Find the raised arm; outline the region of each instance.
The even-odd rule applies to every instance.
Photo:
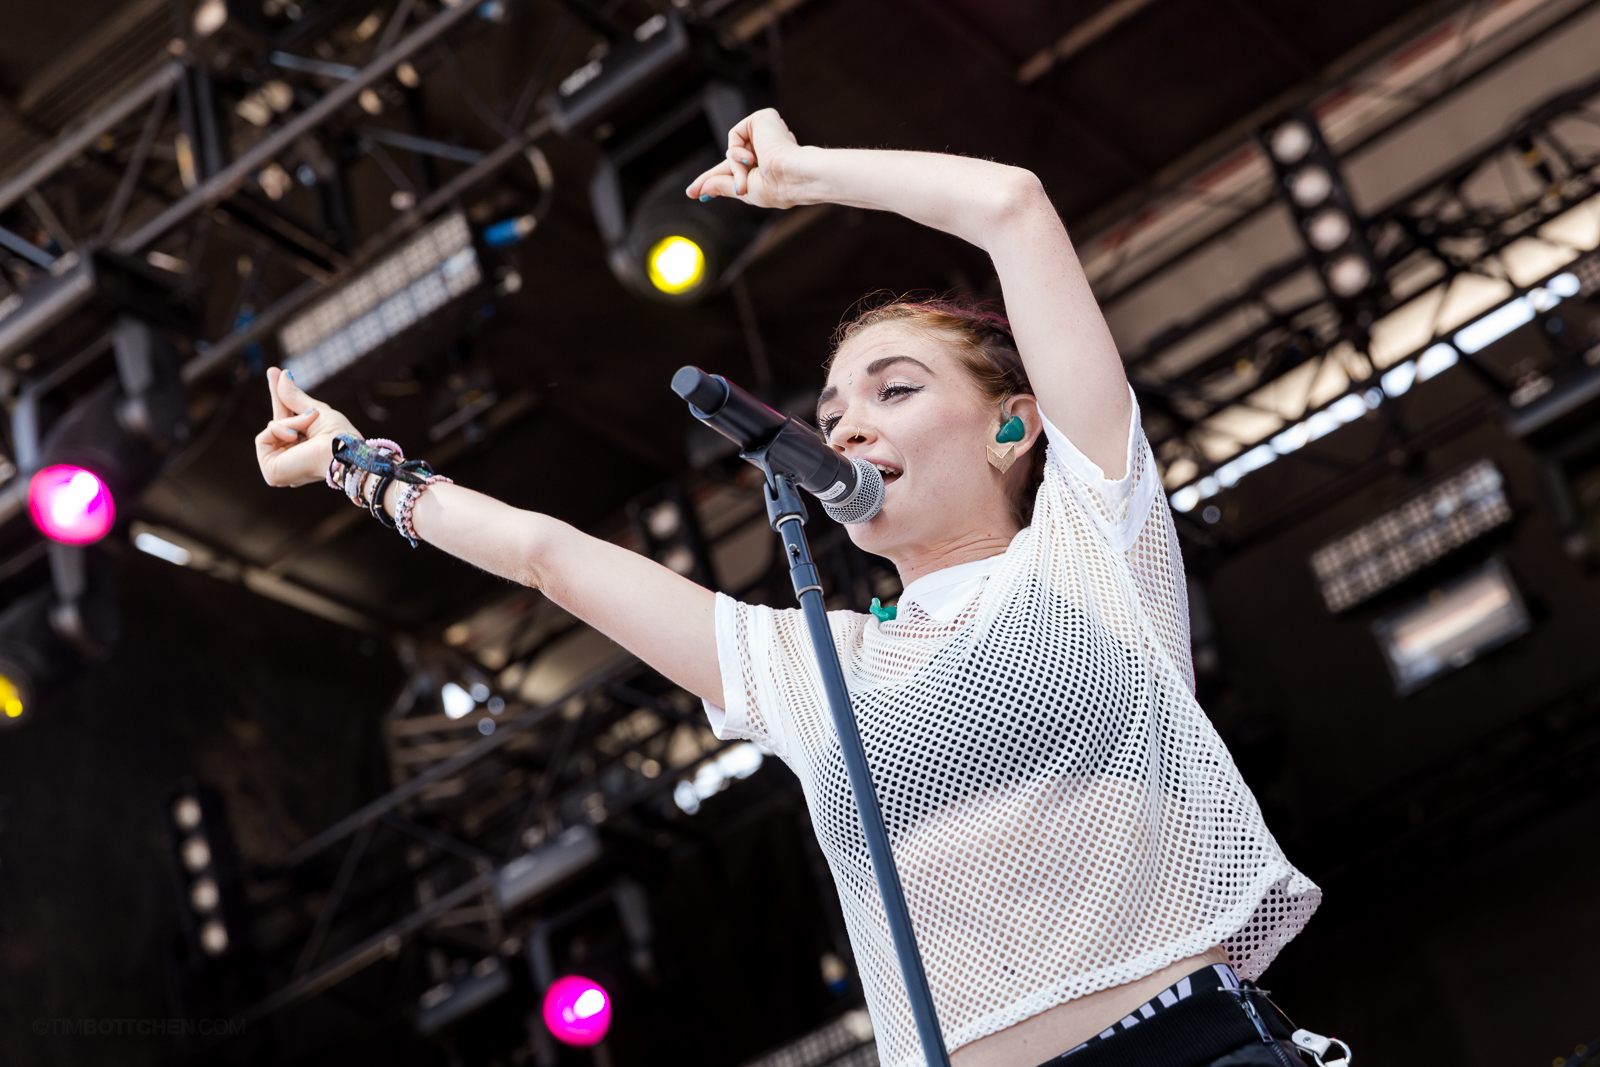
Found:
[[[642,555],[588,535],[548,515],[517,509],[471,489],[438,483],[421,496],[412,519],[418,535],[431,544],[489,572],[540,590],[563,608],[595,628],[692,693],[721,705],[723,697],[715,642],[713,593]],[[361,436],[341,413],[314,399],[274,368],[268,371],[275,417],[255,441],[262,473],[270,485],[301,485],[322,480],[331,461],[333,440],[341,432]],[[392,513],[400,486],[391,486],[385,506]]]
[[[757,206],[778,207],[827,202],[892,212],[962,238],[988,252],[995,265],[1018,347],[1044,413],[1111,479],[1124,476],[1131,404],[1121,359],[1064,227],[1037,178],[1029,171],[983,160],[939,154],[875,150],[826,149],[799,145],[775,110],[755,112],[730,131],[727,159],[688,186],[689,196],[733,196]]]

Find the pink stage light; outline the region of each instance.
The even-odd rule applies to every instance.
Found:
[[[70,544],[86,544],[101,540],[111,529],[116,515],[111,491],[98,476],[84,468],[68,465],[56,465],[39,470],[30,481],[28,491],[29,510],[35,524],[49,539]]]
[[[598,1043],[607,1033],[611,1019],[611,1001],[604,989],[593,980],[579,976],[569,975],[556,980],[546,993],[543,1004],[543,1017],[546,1025],[556,1039],[572,1046],[589,1046]]]

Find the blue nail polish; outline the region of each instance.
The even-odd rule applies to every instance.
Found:
[[[290,381],[295,381],[292,371],[286,370],[282,372],[288,377]]]
[[[711,195],[708,193],[703,193],[699,198],[700,201],[705,202],[711,200]]]
[[[748,166],[750,164],[750,160],[747,158],[743,158],[740,162],[744,165]]]

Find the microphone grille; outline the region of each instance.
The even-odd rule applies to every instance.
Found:
[[[848,525],[869,521],[879,513],[883,504],[885,489],[881,474],[876,467],[860,459],[851,461],[857,473],[857,481],[854,491],[840,500],[823,503],[824,511],[837,522]]]

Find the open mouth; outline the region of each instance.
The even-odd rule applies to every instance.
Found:
[[[898,469],[885,464],[874,462],[873,466],[881,473],[885,486],[900,478],[903,473]]]

